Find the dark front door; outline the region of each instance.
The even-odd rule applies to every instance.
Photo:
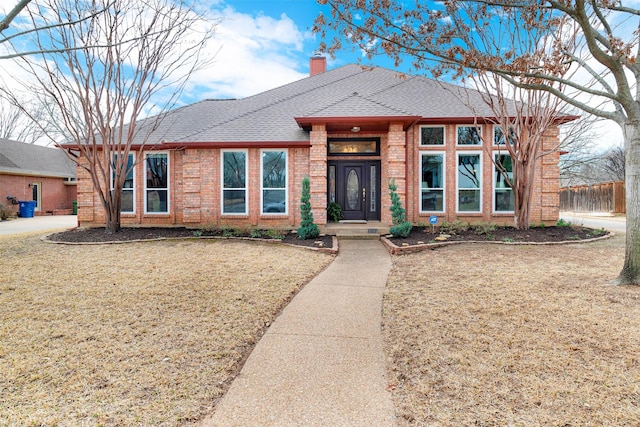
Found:
[[[335,201],[341,206],[345,220],[379,220],[380,178],[380,161],[336,161],[329,163],[329,202]]]

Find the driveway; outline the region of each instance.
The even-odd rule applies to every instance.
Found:
[[[606,213],[593,213],[571,212],[561,212],[560,217],[565,220],[574,224],[596,229],[603,228],[618,234],[626,234],[626,216],[616,216]]]
[[[62,230],[77,227],[77,216],[73,215],[50,215],[46,216],[37,216],[30,218],[18,218],[4,221],[0,221],[0,235],[9,235],[33,232],[40,232]]]

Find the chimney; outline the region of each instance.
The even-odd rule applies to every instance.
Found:
[[[310,76],[313,76],[317,74],[324,73],[326,70],[326,57],[317,54],[310,58]]]

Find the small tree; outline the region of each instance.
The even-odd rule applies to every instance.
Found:
[[[392,223],[393,225],[390,229],[390,233],[395,237],[401,237],[405,238],[410,234],[412,227],[411,223],[406,220],[406,211],[402,206],[400,198],[397,192],[397,186],[394,179],[389,181],[388,186],[390,192],[391,202],[390,210],[392,215]]]
[[[301,211],[301,224],[297,231],[299,238],[304,240],[318,237],[320,233],[318,226],[314,223],[312,209],[311,211],[310,196],[310,181],[308,177],[304,177],[302,182]]]

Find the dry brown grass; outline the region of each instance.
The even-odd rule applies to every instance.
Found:
[[[332,260],[331,256],[291,247],[232,241],[196,240],[89,246],[63,246],[43,243],[34,235],[0,238],[0,420],[0,425],[59,425],[166,425],[171,426],[188,424],[206,414],[226,389],[247,350],[259,337],[265,326],[296,291]]]
[[[389,377],[398,414],[404,423],[428,426],[637,426],[640,419],[640,287],[618,287],[610,284],[622,268],[624,237],[601,242],[563,246],[501,246],[469,245],[453,246],[395,258],[384,302],[384,336],[390,368]]]

